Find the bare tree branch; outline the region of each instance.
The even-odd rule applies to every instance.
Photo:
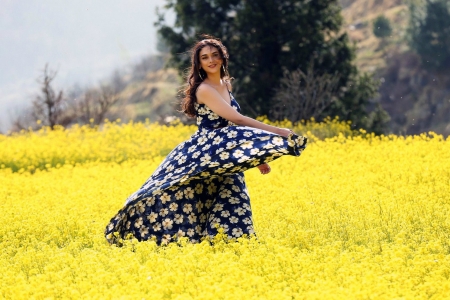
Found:
[[[313,59],[311,60],[305,73],[300,69],[294,71],[290,73],[286,72],[280,82],[280,87],[276,89],[274,104],[273,114],[275,118],[281,120],[286,118],[293,122],[310,119],[311,117],[318,118],[321,114],[336,98],[338,90],[339,76],[336,74],[324,74],[320,75],[315,72]]]
[[[53,130],[56,125],[66,125],[61,122],[64,118],[62,117],[64,113],[64,104],[65,98],[62,90],[55,92],[52,86],[52,82],[55,78],[58,72],[56,71],[49,70],[48,64],[46,64],[42,76],[38,81],[41,85],[41,95],[38,95],[32,103],[31,116],[36,121],[40,120],[43,125],[48,125]]]

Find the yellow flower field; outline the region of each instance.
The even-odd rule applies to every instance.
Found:
[[[84,126],[65,130],[30,132],[0,137],[0,299],[310,299],[450,299],[450,140],[433,134],[410,137],[385,136],[379,137],[363,133],[352,133],[348,124],[335,121],[301,124],[294,130],[309,136],[313,141],[299,158],[284,157],[272,163],[272,173],[263,176],[253,168],[246,175],[258,239],[245,239],[228,243],[219,237],[211,244],[205,241],[199,244],[171,244],[166,247],[158,247],[152,242],[139,243],[132,241],[122,248],[107,245],[103,235],[104,228],[110,219],[122,206],[127,196],[136,190],[156,168],[163,157],[178,143],[189,137],[195,130],[195,126],[144,124],[108,124],[101,130]]]

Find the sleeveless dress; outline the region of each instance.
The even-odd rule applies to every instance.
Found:
[[[250,202],[243,171],[274,160],[284,155],[299,156],[306,146],[308,138],[292,134],[287,138],[270,132],[250,127],[239,126],[217,115],[204,104],[195,103],[198,130],[188,139],[174,148],[140,189],[128,197],[123,208],[111,219],[105,230],[105,237],[110,244],[121,244],[121,240],[134,236],[138,241],[155,240],[159,244],[166,244],[181,237],[187,237],[193,244],[205,238],[212,237],[218,233],[218,229],[222,228],[229,238],[238,238],[244,235],[253,235],[254,231]],[[232,108],[240,112],[240,106],[229,91]]]

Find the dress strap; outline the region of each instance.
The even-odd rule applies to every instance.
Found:
[[[228,82],[226,80],[224,81],[229,94],[231,94],[231,92],[228,86]]]

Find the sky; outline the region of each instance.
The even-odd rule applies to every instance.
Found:
[[[156,20],[155,8],[164,6],[165,0],[51,0],[0,0],[0,132],[6,132],[10,125],[10,118],[20,113],[22,109],[28,106],[39,91],[37,80],[47,63],[51,69],[58,71],[54,86],[57,89],[67,90],[77,84],[81,86],[94,85],[110,76],[114,70],[131,64],[146,55],[156,53],[156,30],[153,24]],[[169,24],[173,24],[174,14],[169,12],[166,19]]]

